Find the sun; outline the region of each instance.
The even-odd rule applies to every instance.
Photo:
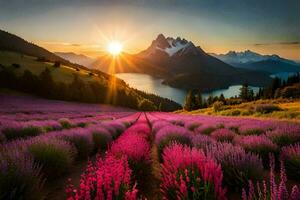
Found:
[[[118,41],[113,41],[109,43],[107,49],[109,53],[115,56],[121,53],[123,49],[123,48],[122,44]]]

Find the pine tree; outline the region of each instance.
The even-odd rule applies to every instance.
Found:
[[[206,99],[203,99],[202,108],[207,108],[208,107]]]
[[[195,97],[192,91],[189,91],[185,99],[185,103],[184,108],[185,110],[190,111],[194,109],[195,107]]]
[[[212,105],[213,103],[213,99],[214,99],[212,95],[210,94],[208,98],[207,97],[207,102],[208,106]]]
[[[253,101],[254,99],[254,93],[253,89],[250,89],[249,92],[248,100]]]
[[[40,81],[38,93],[42,96],[44,97],[53,98],[53,93],[55,85],[54,81],[52,77],[51,72],[47,67],[39,76],[39,81]]]
[[[249,92],[250,94],[249,88],[247,83],[245,83],[245,85],[244,83],[240,89],[240,93],[239,96],[242,100],[247,101],[249,100]]]
[[[225,103],[226,105],[226,100],[223,94],[224,93],[222,93],[219,98],[219,101],[222,101],[224,105]]]
[[[275,94],[275,91],[282,86],[282,82],[280,78],[276,77],[274,78],[273,78],[270,90],[271,93],[268,95],[272,98],[273,98]]]
[[[203,108],[203,103],[202,96],[199,90],[195,97],[195,109],[198,109]]]
[[[261,99],[263,95],[263,88],[260,87],[258,93],[256,95],[256,99]]]
[[[26,69],[21,77],[20,76],[19,86],[22,91],[30,93],[30,92],[35,93],[37,92],[37,88],[36,86],[40,84],[39,81],[38,77],[31,72],[32,71],[27,70]]]

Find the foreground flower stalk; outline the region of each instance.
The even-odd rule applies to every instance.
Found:
[[[163,153],[162,174],[162,182],[160,187],[163,195],[164,200],[165,199],[217,199],[222,200],[227,199],[225,195],[226,194],[226,190],[222,185],[223,174],[220,166],[211,159],[206,157],[202,151],[179,144],[174,143],[173,145],[166,147]]]

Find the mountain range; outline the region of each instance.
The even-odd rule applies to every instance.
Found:
[[[142,73],[163,78],[163,83],[177,88],[186,89],[198,89],[205,91],[222,88],[226,88],[232,85],[247,83],[254,86],[263,86],[269,83],[271,79],[267,73],[258,71],[234,67],[210,55],[190,41],[180,38],[165,37],[163,34],[159,34],[152,42],[148,48],[136,54],[123,53],[117,57],[106,54],[104,54],[95,60],[83,55],[79,55],[72,53],[62,53],[60,52],[55,54],[34,44],[30,43],[19,37],[4,31],[0,31],[0,50],[12,51],[45,59],[52,62],[58,61],[65,65],[77,68],[82,68],[86,70],[99,70],[103,72],[102,76],[108,76],[106,73],[112,74],[126,72]]]
[[[94,62],[90,67],[96,68],[109,73],[118,73],[127,72],[144,73],[163,78],[163,83],[177,88],[188,89],[199,89],[203,91],[206,91],[218,88],[226,88],[230,85],[248,83],[255,86],[262,86],[268,84],[271,79],[269,77],[266,73],[236,68],[208,54],[200,47],[196,46],[193,42],[179,38],[166,37],[162,34],[159,34],[156,39],[152,41],[151,45],[146,49],[136,54],[128,54],[124,53],[119,57],[117,61],[113,61],[110,57],[101,57]]]
[[[248,50],[242,52],[230,51],[228,53],[224,54],[209,54],[221,60],[226,63],[231,65],[235,67],[253,70],[260,71],[264,71],[271,74],[275,73],[286,72],[299,72],[300,70],[300,64],[292,60],[286,59],[281,57],[277,55],[262,55],[252,51]]]
[[[76,54],[72,52],[55,52],[55,54],[64,59],[67,60],[71,61],[73,63],[80,64],[78,65],[88,66],[92,64],[95,60],[95,59],[89,57],[81,54]]]

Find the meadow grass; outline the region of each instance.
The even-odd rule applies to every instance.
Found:
[[[77,70],[73,68],[68,66],[62,65],[58,68],[53,67],[54,63],[48,62],[43,62],[37,61],[37,58],[35,57],[24,55],[18,53],[5,51],[0,51],[0,64],[7,67],[13,67],[12,64],[19,64],[20,66],[19,68],[15,68],[14,70],[17,75],[21,76],[24,72],[26,70],[30,70],[33,74],[38,75],[48,67],[50,70],[54,79],[54,81],[68,83],[72,82],[73,78],[73,74],[77,74],[85,81],[102,81],[102,78],[97,76],[91,76],[89,75],[90,71],[82,69],[79,70],[81,71],[75,71]]]
[[[190,111],[190,112],[183,110],[176,111],[175,113],[188,114],[194,114],[217,115],[228,116],[249,117],[270,118],[287,120],[291,120],[295,121],[300,122],[300,99],[291,100],[287,99],[275,99],[273,100],[261,100],[250,102],[244,103],[237,105],[224,105],[220,111],[215,111],[212,107]],[[263,105],[269,105],[275,109],[270,111],[262,112],[256,108]]]

